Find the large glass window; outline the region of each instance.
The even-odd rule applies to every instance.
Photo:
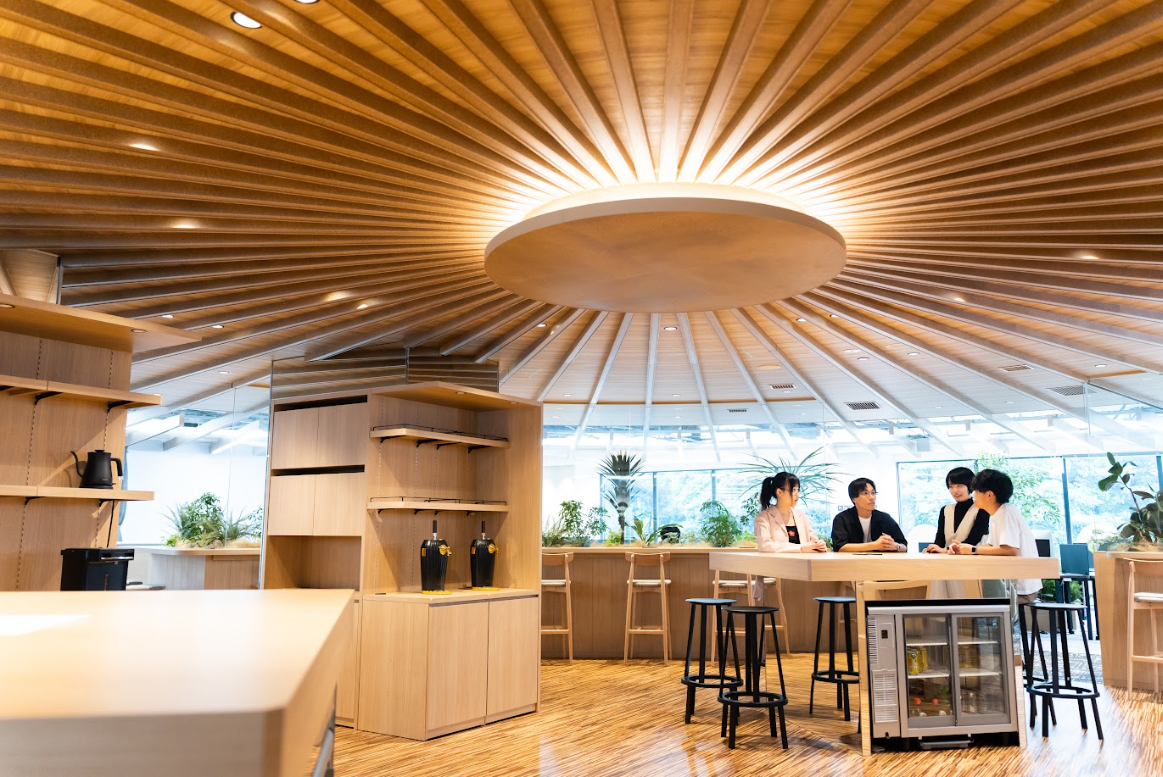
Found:
[[[690,536],[697,528],[700,506],[712,498],[712,480],[710,471],[661,472],[655,473],[656,499],[657,510],[656,521],[658,525],[677,524],[683,527],[683,537]]]
[[[1109,462],[1105,456],[1069,457],[1065,461],[1069,501],[1072,541],[1077,542],[1088,542],[1095,536],[1107,536],[1117,533],[1118,527],[1126,521],[1132,508],[1132,503],[1125,490],[1117,487],[1105,492],[1098,490],[1097,482],[1108,474]],[[1132,471],[1133,483],[1141,489],[1152,489],[1156,476],[1156,458],[1152,456],[1132,456],[1127,458],[1139,465]]]

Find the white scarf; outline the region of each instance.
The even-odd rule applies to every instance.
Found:
[[[976,505],[972,505],[966,513],[958,527],[954,531],[955,512],[956,503],[945,505],[943,512],[945,547],[948,548],[952,542],[964,542],[973,528],[976,516],[979,510]]]

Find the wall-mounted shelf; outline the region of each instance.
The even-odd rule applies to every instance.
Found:
[[[161,405],[162,399],[160,395],[134,392],[52,381],[0,374],[0,392],[6,392],[10,394],[35,394],[37,401],[54,396],[60,395],[78,399],[107,403],[112,407],[122,406],[131,408]]]
[[[28,499],[43,498],[86,499],[97,499],[103,501],[151,501],[154,497],[154,492],[138,490],[105,489],[36,486],[0,485],[0,496],[9,497],[23,497]]]
[[[74,308],[0,293],[0,303],[12,306],[0,309],[0,331],[45,338],[52,340],[134,353],[196,342],[202,339],[201,335],[148,321],[124,318],[81,308]]]
[[[510,444],[506,438],[468,434],[452,431],[412,425],[394,425],[374,428],[370,436],[381,441],[388,439],[416,441],[418,444],[435,443],[438,448],[444,445],[468,445],[470,451],[476,448],[508,448]]]
[[[469,512],[509,512],[508,504],[471,502],[456,500],[437,500],[409,499],[397,497],[378,497],[369,499],[367,504],[368,510],[412,510],[454,512],[458,511]]]

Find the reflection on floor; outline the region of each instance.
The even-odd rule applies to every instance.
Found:
[[[741,716],[737,750],[729,751],[719,736],[719,708],[712,691],[700,693],[692,725],[683,725],[684,687],[679,684],[683,663],[599,661],[546,661],[542,668],[542,712],[422,743],[340,729],[336,753],[336,775],[597,775],[742,775],[753,774],[812,775],[1034,775],[1116,774],[1122,777],[1163,774],[1163,696],[1105,688],[1099,702],[1106,744],[1100,743],[1092,726],[1086,733],[1080,729],[1076,706],[1063,703],[1058,708],[1058,724],[1043,741],[1039,727],[1028,735],[1029,748],[978,746],[965,751],[881,753],[866,760],[859,756],[855,721],[845,724],[839,711],[826,703],[830,689],[817,687],[816,715],[807,716],[811,654],[786,657],[784,667],[788,691],[789,751],[768,735],[766,718],[751,710]],[[1071,637],[1071,652],[1082,646]],[[1097,654],[1098,642],[1089,643]]]

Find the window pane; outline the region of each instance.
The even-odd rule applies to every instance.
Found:
[[[704,502],[711,499],[711,472],[704,470],[685,472],[661,472],[656,474],[658,515],[657,519],[658,525],[677,524],[682,526],[683,537],[691,536],[697,528],[699,509]]]
[[[928,534],[918,531],[918,536],[924,536],[922,541],[931,542],[935,536],[939,510],[952,501],[945,483],[946,474],[955,467],[962,466],[974,469],[974,461],[961,461],[921,462],[901,462],[898,466],[900,515],[896,516],[903,533],[908,535],[918,526],[932,527]]]
[[[1107,492],[1100,491],[1096,483],[1108,474],[1109,463],[1105,456],[1074,457],[1066,460],[1073,541],[1087,543],[1095,535],[1103,536],[1115,534],[1119,526],[1126,521],[1132,509],[1132,502],[1124,489],[1116,487]],[[1153,489],[1156,476],[1154,455],[1129,458],[1140,465],[1132,470],[1132,484],[1142,489]]]

